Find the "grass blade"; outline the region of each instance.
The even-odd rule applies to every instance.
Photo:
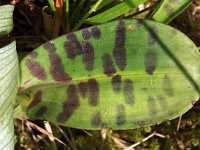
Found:
[[[125,0],[125,1],[111,8],[106,11],[103,12],[99,14],[89,18],[85,20],[88,23],[94,24],[103,23],[109,21],[122,15],[126,13],[135,7],[136,7],[140,4],[144,3],[147,0],[137,0],[139,1],[131,0]]]
[[[91,13],[95,11],[98,6],[100,5],[103,0],[98,0],[88,12],[82,17],[78,23],[72,30],[72,31],[76,31],[77,29],[81,27],[81,26],[84,22],[84,21]]]
[[[96,9],[96,11],[109,4],[112,2],[114,2],[114,0],[103,0],[98,6]]]

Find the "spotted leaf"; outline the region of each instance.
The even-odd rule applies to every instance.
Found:
[[[20,88],[18,93],[24,110],[30,118],[46,120],[75,128],[98,129],[105,127],[116,129],[127,129],[156,124],[168,119],[172,119],[184,113],[192,107],[195,100],[198,100],[200,92],[199,85],[200,87],[200,55],[198,50],[194,44],[183,34],[172,27],[152,21],[136,20],[120,20],[92,27],[62,36],[54,40],[48,42],[38,48],[22,60],[20,64],[21,70]]]

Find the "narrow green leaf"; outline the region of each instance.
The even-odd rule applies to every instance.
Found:
[[[89,17],[90,14],[94,12],[99,5],[100,5],[103,0],[97,0],[96,2],[90,9],[79,21],[72,30],[73,31],[75,31],[80,28],[83,23],[84,23],[85,19]],[[92,2],[91,0],[90,3]],[[92,4],[88,5],[89,6]]]
[[[54,2],[51,0],[47,0],[49,4],[50,7],[55,14],[57,14],[56,9],[54,5],[55,4],[51,2]]]
[[[24,111],[31,119],[42,119],[68,126],[76,128],[95,129],[100,129],[104,127],[115,129],[128,129],[155,124],[181,115],[191,108],[200,95],[200,62],[200,54],[196,46],[183,34],[177,30],[169,26],[152,21],[134,20],[120,20],[92,27],[62,36],[43,45],[31,53],[20,63],[21,73],[21,82],[18,95]]]
[[[69,0],[66,0],[65,3],[65,15],[66,21],[65,19],[66,28],[67,33],[70,29],[70,25],[69,16]]]
[[[109,21],[122,15],[126,13],[135,7],[136,7],[140,4],[144,3],[147,0],[136,0],[138,1],[132,0],[125,0],[125,1],[115,6],[114,6],[111,8],[99,14],[89,18],[85,20],[87,22],[93,24],[103,23]]]
[[[165,23],[169,23],[172,20],[187,8],[192,2],[191,0],[163,0],[162,4],[159,8],[155,13],[152,18],[156,21]]]
[[[98,6],[95,11],[96,11],[109,4],[115,0],[103,0]]]
[[[13,20],[12,16],[13,12],[13,8],[12,6],[4,5],[2,6],[0,6],[0,15],[1,13],[0,18],[0,36],[10,33],[13,27]]]
[[[84,12],[81,12],[81,10],[83,7],[86,0],[81,0],[83,1],[80,1],[79,5],[74,9],[73,13],[70,17],[70,23],[73,23],[71,22],[76,23],[77,23],[78,19],[79,19],[79,15],[76,14],[81,14]]]
[[[69,0],[66,0],[65,4],[66,8],[65,7],[66,13],[66,14],[69,13]]]

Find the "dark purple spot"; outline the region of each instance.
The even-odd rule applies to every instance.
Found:
[[[83,54],[83,58],[82,60],[85,65],[85,69],[89,71],[93,70],[95,57],[94,53],[94,49],[91,43],[87,41],[86,40],[83,44],[83,52],[84,50]]]
[[[120,104],[116,106],[117,114],[117,116],[116,121],[117,125],[123,125],[126,121],[126,116],[125,109],[124,105]]]
[[[30,109],[40,103],[42,98],[42,91],[40,90],[36,92],[33,98],[33,99],[28,106],[28,109]]]
[[[64,48],[66,52],[68,58],[71,59],[75,59],[77,55],[75,49],[76,49],[76,45],[75,44],[68,41],[64,43]]]
[[[78,88],[81,96],[84,98],[87,96],[88,88],[88,84],[85,82],[81,82],[78,84]]]
[[[113,51],[113,55],[116,63],[120,70],[124,70],[127,64],[126,52],[125,47],[126,31],[125,25],[124,21],[121,20],[119,23],[118,28],[117,26],[116,32],[115,45]]]
[[[148,43],[150,45],[154,45],[156,43],[157,39],[157,29],[154,25],[154,27],[150,27],[149,30]]]
[[[55,53],[52,54],[49,54],[49,56],[50,60],[49,60],[51,65],[56,64],[56,65],[62,63],[61,60],[61,58],[59,57],[60,56]]]
[[[100,125],[101,121],[101,115],[99,111],[98,113],[96,113],[92,116],[91,123],[94,127],[96,127]]]
[[[76,36],[77,35],[73,33],[69,33],[68,35],[67,33],[67,39],[70,41],[66,41],[64,44],[64,48],[67,54],[67,57],[71,59],[73,59],[78,55],[82,54],[83,52],[83,48],[81,42],[79,42]]]
[[[70,33],[66,35],[67,39],[70,41],[75,41],[73,42],[77,41],[77,39],[76,34],[72,33]]]
[[[172,82],[170,76],[169,77],[166,73],[163,78],[163,83],[162,81],[163,89],[166,93],[167,95],[171,97],[174,96],[174,90]]]
[[[148,96],[147,103],[148,103],[149,113],[152,117],[153,116],[157,113],[156,106],[156,102],[154,97],[150,96]]]
[[[79,98],[77,93],[77,89],[75,85],[69,85],[67,89],[67,99],[63,104],[63,110],[57,117],[57,121],[63,123],[69,119],[72,115],[75,110],[80,106],[80,103]]]
[[[122,84],[121,76],[120,75],[116,75],[112,77],[112,85],[114,92],[118,92],[116,93],[120,92],[121,88],[121,82]]]
[[[51,65],[50,68],[50,73],[55,81],[60,81],[67,82],[71,80],[71,76],[70,78],[69,76],[65,71],[64,65],[63,65],[59,56],[55,53],[55,55],[52,55],[49,57]]]
[[[92,35],[94,39],[98,39],[101,38],[101,33],[100,29],[96,26],[95,26],[93,27],[92,28]]]
[[[40,63],[32,60],[27,59],[26,61],[26,65],[33,76],[39,79],[39,80],[43,80],[43,81],[47,79],[47,72],[46,74],[45,70]]]
[[[89,79],[88,82],[89,97],[89,104],[92,106],[97,106],[99,97],[99,87],[98,82],[94,79]]]
[[[83,47],[81,43],[82,42],[79,42],[78,40],[74,42],[70,42],[70,44],[73,44],[75,48],[74,50],[76,54],[77,55],[81,55],[84,51],[83,52]]]
[[[43,46],[45,50],[47,50],[49,55],[51,55],[51,54],[56,52],[56,48],[53,42],[49,41],[50,42],[45,43]]]
[[[57,53],[56,54],[56,49],[55,45],[51,42],[49,42],[44,44],[44,49],[47,50],[50,62],[50,73],[52,77],[55,81],[61,81],[66,82],[72,79],[70,78],[72,77],[69,77],[67,73],[65,71],[64,65],[62,63],[61,59]]]
[[[106,55],[105,53],[102,57],[102,63],[103,61],[102,65],[104,70],[104,74],[108,75],[106,76],[111,76],[116,73],[116,71],[114,67],[114,65],[112,59],[110,55],[106,53]]]
[[[152,50],[148,50],[145,54],[145,58],[144,63],[146,71],[149,75],[152,75],[156,68],[157,62],[157,55],[156,51]]]
[[[91,36],[91,34],[89,30],[87,29],[83,29],[82,31],[82,35],[84,40],[88,40]]]
[[[35,113],[35,117],[38,118],[42,117],[45,112],[46,114],[47,108],[47,106],[44,106],[40,107],[40,109]]]
[[[32,59],[36,59],[38,57],[38,53],[35,51],[33,51],[29,53],[29,55]]]
[[[124,85],[123,92],[125,98],[125,102],[128,104],[130,104],[130,105],[134,103],[135,99],[134,92],[133,94],[134,89],[133,82],[130,80],[128,79],[124,81]]]

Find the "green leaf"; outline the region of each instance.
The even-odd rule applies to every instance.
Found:
[[[9,43],[5,43],[3,44],[8,44],[1,47],[0,47],[0,144],[0,149],[3,150],[10,150],[14,149],[14,133],[13,112],[13,103],[14,103],[18,87],[18,62],[16,50],[16,45],[15,41],[13,41]],[[1,39],[6,37],[5,35],[9,34],[9,32],[11,32],[13,26],[12,19],[12,15],[14,7],[11,5],[0,6],[0,46],[2,46],[3,42],[6,41],[11,41],[9,40]],[[9,38],[8,35],[7,38]]]
[[[1,13],[0,18],[0,36],[10,33],[13,27],[13,17],[12,19],[13,9],[15,9],[11,6],[5,5],[1,6],[0,7],[0,15]],[[5,15],[2,15],[3,14]]]
[[[138,1],[132,0],[125,0],[125,1],[101,13],[89,18],[85,20],[88,23],[94,24],[103,23],[109,21],[118,17],[126,13],[135,7],[136,7],[140,4],[144,3],[147,0],[136,0]]]
[[[115,0],[103,0],[98,6],[95,11],[96,11],[109,4]],[[93,4],[92,8],[94,6]]]
[[[47,0],[50,6],[50,7],[55,14],[57,13],[56,10],[56,9],[52,0]]]
[[[192,2],[191,0],[163,0],[161,4],[161,5],[158,10],[155,11],[155,13],[152,18],[156,21],[165,23],[169,23],[172,20],[187,8]]]
[[[95,129],[100,129],[104,127],[115,129],[128,129],[155,124],[181,115],[191,108],[200,95],[200,62],[200,54],[196,46],[183,34],[177,30],[169,26],[157,22],[140,20],[120,20],[85,29],[62,36],[43,45],[28,55],[20,64],[21,73],[20,86],[18,95],[23,109],[31,119],[41,119],[76,128]]]

